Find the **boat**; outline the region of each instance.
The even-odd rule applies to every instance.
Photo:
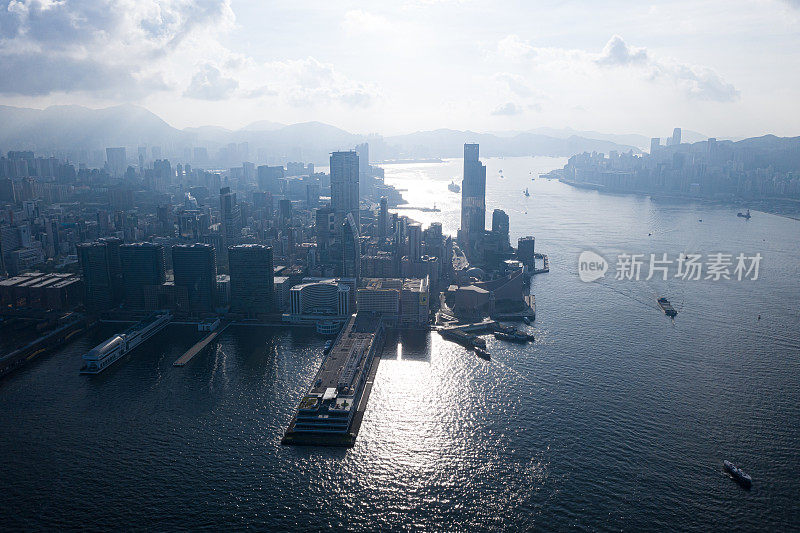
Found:
[[[488,351],[486,349],[479,346],[474,346],[474,351],[478,357],[479,357],[485,360],[490,360],[490,355]]]
[[[751,217],[751,215],[749,209],[744,213],[740,212],[737,213],[737,217],[745,218],[746,219],[750,219]]]
[[[496,339],[510,342],[521,343],[526,343],[533,340],[533,336],[517,331],[512,332],[508,332],[498,331],[493,334]]]
[[[752,478],[741,469],[736,466],[728,460],[723,461],[725,471],[729,473],[734,480],[741,485],[746,488],[750,488],[752,484]]]
[[[529,197],[530,195],[528,188],[527,187],[524,191],[524,196]]]
[[[152,314],[139,323],[120,334],[115,335],[107,339],[82,356],[84,363],[80,371],[81,374],[98,374],[107,368],[122,357],[163,329],[173,317],[170,312]]]
[[[452,180],[448,186],[448,190],[455,193],[459,193],[461,190],[460,186],[453,181]]]
[[[323,354],[326,355],[329,353],[333,345],[333,341],[332,340],[328,340],[325,344],[323,350]]]
[[[670,317],[674,317],[677,315],[677,311],[673,307],[668,299],[663,297],[658,298],[658,303],[666,315]]]

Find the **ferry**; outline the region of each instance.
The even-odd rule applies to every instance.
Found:
[[[663,297],[658,298],[658,303],[666,315],[670,317],[674,317],[677,315],[677,311],[673,307],[668,299]]]
[[[476,345],[473,349],[476,354],[479,357],[485,360],[490,360],[490,355],[488,351],[484,348]]]
[[[750,210],[748,209],[745,214],[741,212],[737,213],[737,217],[745,218],[746,219],[750,219],[751,217]]]
[[[723,463],[725,471],[729,473],[733,479],[746,488],[750,488],[752,484],[752,478],[742,470],[726,459]]]
[[[130,328],[123,333],[110,337],[82,356],[84,363],[80,371],[81,374],[98,374],[107,368],[137,346],[154,335],[166,326],[172,318],[171,312],[164,312],[151,315],[138,324]]]
[[[459,193],[461,190],[460,186],[453,181],[451,181],[451,182],[448,186],[448,190],[455,193]]]
[[[498,331],[493,334],[496,339],[505,341],[518,343],[522,344],[533,340],[533,336],[528,334],[517,331],[509,332]]]

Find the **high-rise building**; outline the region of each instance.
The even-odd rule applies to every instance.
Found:
[[[361,258],[360,247],[360,238],[357,224],[352,213],[348,213],[343,224],[341,245],[342,261],[341,276],[347,278],[355,278],[357,281],[360,277]]]
[[[336,234],[335,218],[333,210],[329,207],[324,207],[316,210],[315,216],[316,218],[315,225],[317,246],[323,261],[327,261],[327,254],[333,244],[334,238]]]
[[[280,166],[268,166],[264,165],[257,168],[257,181],[259,189],[274,194],[280,194],[280,180],[284,178],[285,174],[284,167]]]
[[[380,200],[380,208],[378,220],[377,236],[382,239],[387,236],[388,222],[388,200],[386,196],[382,196]]]
[[[118,305],[120,301],[122,292],[122,285],[120,255],[121,240],[116,238],[107,238],[89,243],[84,243],[77,245],[77,253],[82,272],[85,292],[84,302],[88,310],[95,312],[107,310]]]
[[[472,252],[475,246],[481,239],[485,230],[485,203],[486,181],[486,167],[479,161],[479,144],[464,144],[464,169],[462,185],[461,226],[459,237],[468,255]]]
[[[144,287],[164,284],[166,277],[166,261],[164,248],[161,244],[145,242],[140,243],[124,244],[120,246],[120,259],[122,271],[125,306],[134,309],[141,309],[145,307],[144,296]]]
[[[196,243],[191,245],[175,245],[172,249],[174,280],[176,286],[186,288],[189,302],[190,311],[207,312],[213,311],[215,305],[216,283],[217,270],[216,265],[216,255],[214,247],[209,244]]]
[[[359,160],[359,173],[365,175],[369,173],[369,169],[370,165],[369,160],[369,144],[365,142],[361,144],[356,145],[355,150],[357,152]]]
[[[650,150],[650,155],[654,155],[656,152],[660,147],[660,138],[656,137],[652,138],[651,137]]]
[[[418,223],[413,223],[408,226],[409,257],[412,262],[419,262],[422,255],[422,226]]]
[[[258,244],[245,244],[229,247],[228,251],[230,271],[231,310],[240,313],[246,313],[251,316],[268,313],[274,309],[274,283],[273,252],[271,247]]]
[[[346,151],[344,152],[333,152],[330,157],[331,205],[334,211],[337,224],[343,225],[348,214],[352,214],[357,229],[359,226],[360,216],[359,209],[359,157],[355,151]]]
[[[526,236],[518,239],[517,258],[525,265],[531,267],[534,265],[535,257],[534,255],[535,251],[535,238],[532,236]]]
[[[510,247],[509,236],[509,228],[510,230],[509,218],[505,211],[498,209],[494,209],[492,216],[492,232],[499,236],[502,246],[506,248]]]
[[[110,174],[115,177],[121,177],[124,173],[127,167],[126,150],[124,147],[116,147],[112,148],[106,148],[107,167]]]
[[[677,127],[678,128],[674,128],[672,138],[672,146],[676,146],[681,144],[681,128]]]
[[[225,187],[220,190],[220,211],[226,239],[234,239],[240,237],[242,228],[239,207],[237,204],[236,193],[231,192],[230,187]]]

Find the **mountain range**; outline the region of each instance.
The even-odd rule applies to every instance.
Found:
[[[355,134],[321,122],[308,122],[288,125],[266,120],[255,122],[237,130],[211,126],[176,129],[147,109],[132,104],[99,109],[70,105],[36,109],[0,106],[0,150],[32,150],[39,154],[80,150],[100,150],[112,146],[126,146],[131,156],[139,146],[161,146],[164,156],[181,159],[191,147],[207,147],[211,162],[225,165],[242,163],[218,158],[219,149],[231,143],[248,143],[249,159],[257,162],[298,159],[326,165],[330,151],[351,149],[358,143],[369,141],[371,160],[411,159],[460,157],[465,142],[479,142],[482,156],[568,156],[586,151],[607,152],[611,151],[639,153],[649,145],[649,137],[635,134],[612,134],[568,129],[538,128],[529,130],[487,133],[442,129],[389,136]],[[682,139],[687,142],[705,140],[706,136],[684,130]]]

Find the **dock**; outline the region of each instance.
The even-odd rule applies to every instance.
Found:
[[[546,273],[550,271],[549,259],[548,255],[539,253],[534,253],[534,258],[543,260],[543,268],[535,268],[531,270],[531,275],[541,274],[542,273]]]
[[[176,367],[183,367],[196,355],[204,349],[209,344],[231,324],[227,323],[221,327],[210,333],[190,348],[177,360],[172,365]]]
[[[357,436],[376,374],[384,339],[384,327],[380,316],[360,313],[350,318],[339,334],[332,348],[323,359],[319,369],[308,391],[300,400],[297,410],[280,443],[287,445],[303,445],[352,447]]]

